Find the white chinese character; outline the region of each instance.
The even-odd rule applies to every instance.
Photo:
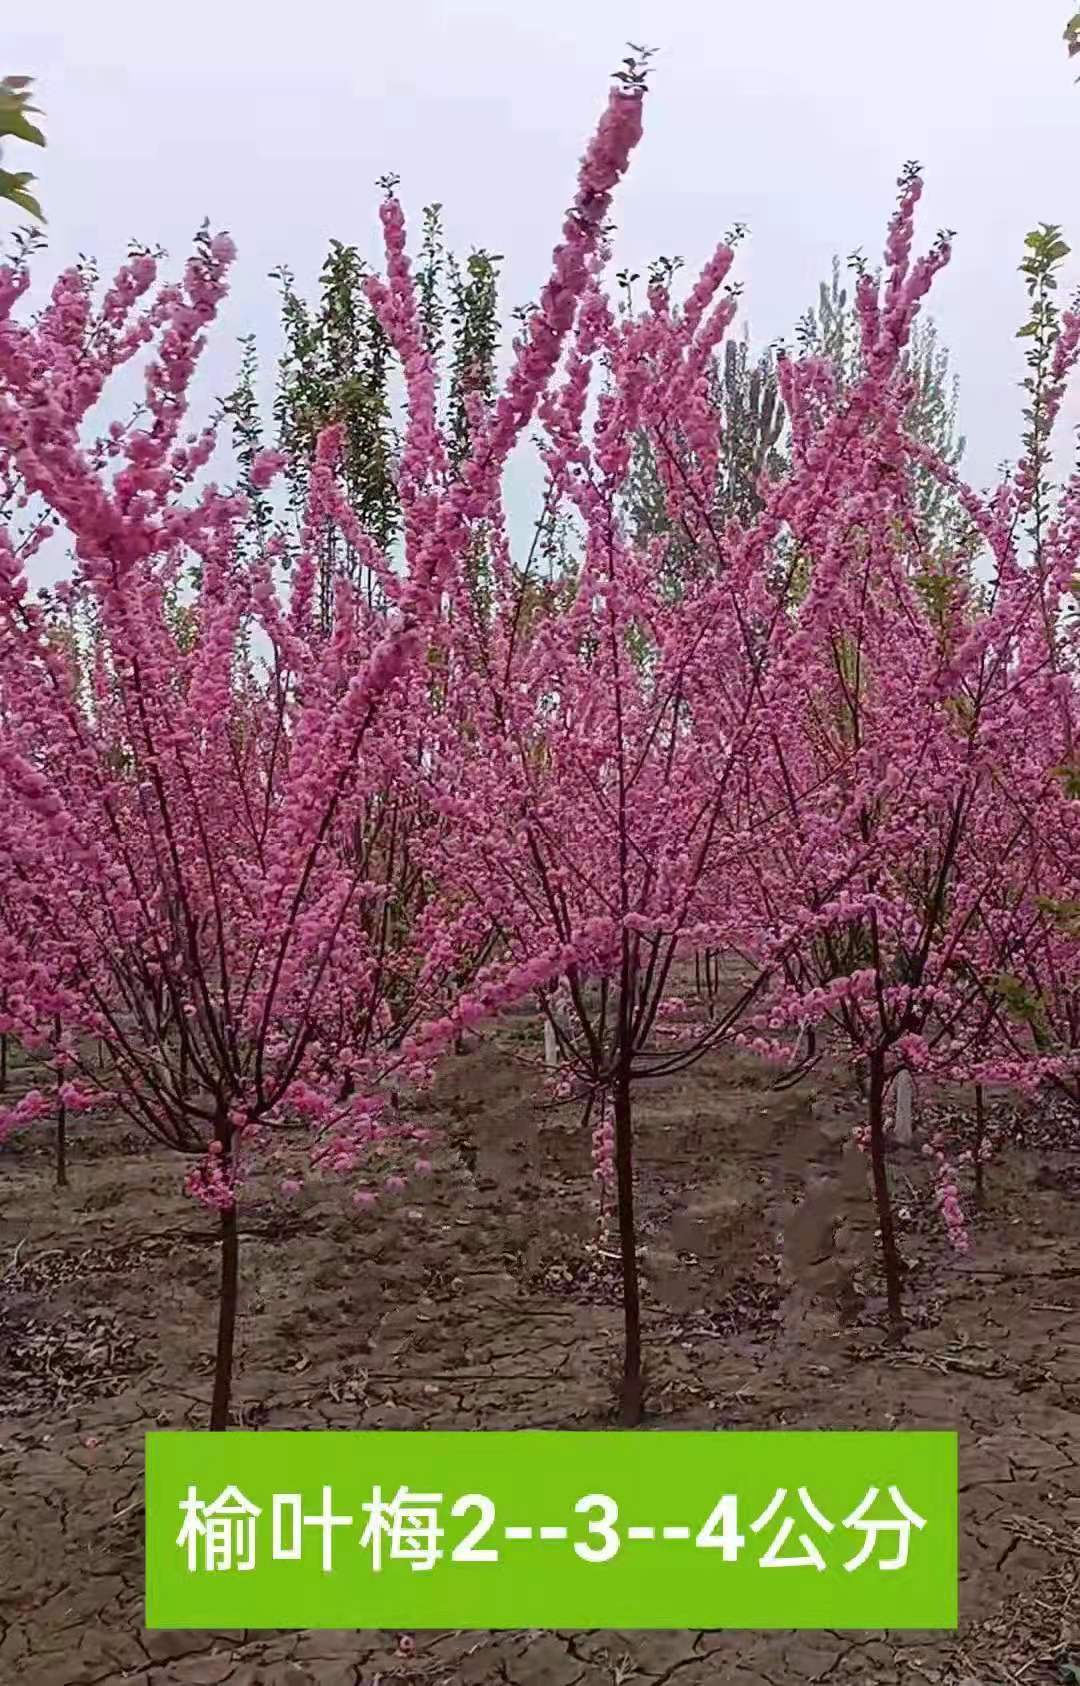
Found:
[[[298,1561],[302,1553],[301,1528],[308,1526],[322,1529],[322,1568],[325,1573],[331,1572],[333,1564],[332,1532],[335,1527],[351,1525],[355,1519],[351,1516],[338,1516],[333,1513],[332,1490],[328,1485],[322,1488],[322,1512],[317,1514],[302,1516],[302,1496],[298,1494],[273,1494],[272,1553],[274,1560]],[[283,1534],[282,1522],[287,1513],[291,1518],[288,1530],[290,1543],[286,1544]]]
[[[435,1544],[445,1531],[437,1523],[437,1506],[442,1502],[443,1494],[410,1494],[407,1487],[401,1487],[392,1499],[383,1500],[379,1485],[372,1490],[372,1499],[362,1507],[369,1517],[360,1541],[362,1547],[371,1546],[373,1570],[380,1571],[382,1564],[382,1540],[384,1535],[389,1536],[389,1552],[391,1559],[410,1561],[414,1571],[431,1569],[443,1551]]]
[[[194,1572],[199,1567],[199,1545],[203,1545],[202,1560],[205,1571],[230,1570],[246,1571],[253,1568],[255,1544],[254,1523],[262,1511],[243,1496],[235,1486],[230,1485],[213,1501],[205,1503],[199,1499],[195,1486],[189,1486],[187,1498],[179,1506],[185,1518],[176,1542],[178,1546],[187,1548],[189,1572]]]
[[[791,1534],[794,1524],[793,1519],[786,1518],[775,1540],[760,1560],[761,1567],[813,1567],[821,1571],[826,1570],[826,1564],[816,1546],[807,1534],[801,1533],[798,1537],[804,1549],[805,1556],[780,1557],[779,1553]],[[779,1489],[765,1511],[750,1526],[755,1534],[770,1523],[787,1498],[787,1489]],[[832,1532],[834,1525],[818,1511],[805,1488],[798,1488],[798,1496],[804,1509],[812,1520],[826,1533]]]
[[[874,1550],[879,1532],[891,1532],[897,1535],[896,1557],[878,1564],[880,1570],[894,1570],[906,1566],[912,1526],[922,1531],[926,1524],[925,1519],[917,1515],[906,1502],[896,1486],[889,1486],[888,1492],[901,1517],[897,1520],[876,1520],[866,1518],[866,1512],[874,1505],[879,1489],[871,1487],[859,1505],[843,1522],[844,1528],[857,1528],[863,1530],[866,1536],[860,1551],[843,1565],[846,1570],[852,1571],[868,1560]]]

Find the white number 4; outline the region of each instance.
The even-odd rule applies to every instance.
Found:
[[[737,1495],[728,1494],[721,1497],[694,1540],[696,1546],[720,1549],[725,1562],[736,1562],[739,1550],[745,1543],[745,1536],[738,1532],[737,1509]]]

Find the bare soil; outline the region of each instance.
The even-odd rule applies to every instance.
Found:
[[[69,1191],[53,1189],[48,1128],[7,1146],[0,1161],[0,1681],[37,1686],[305,1686],[496,1686],[782,1686],[802,1682],[1063,1686],[1080,1681],[1080,1139],[1060,1116],[1037,1122],[993,1164],[968,1255],[950,1253],[927,1197],[926,1169],[916,1150],[893,1153],[912,1328],[901,1348],[885,1344],[866,1180],[844,1148],[860,1105],[847,1081],[827,1072],[777,1093],[766,1070],[737,1056],[717,1056],[670,1085],[645,1088],[637,1101],[649,1425],[661,1428],[955,1428],[961,1431],[961,1628],[959,1634],[609,1633],[151,1633],[142,1628],[142,1436],[148,1428],[206,1425],[217,1267],[214,1218],[181,1195],[178,1161],[97,1123],[73,1129]],[[235,1398],[237,1424],[281,1428],[595,1428],[610,1424],[620,1336],[616,1262],[598,1238],[588,1141],[569,1112],[544,1108],[536,1078],[514,1058],[515,1036],[536,1047],[538,1027],[528,1024],[454,1061],[427,1105],[441,1139],[433,1178],[392,1205],[357,1212],[341,1189],[325,1183],[286,1203],[270,1185],[253,1188],[241,1214],[243,1287]],[[939,1120],[957,1116],[968,1097],[936,1095]],[[995,1117],[1011,1118],[1007,1097],[994,1098]]]

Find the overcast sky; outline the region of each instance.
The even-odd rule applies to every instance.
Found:
[[[836,252],[879,254],[900,166],[917,157],[927,170],[920,241],[928,245],[939,225],[957,230],[953,264],[934,290],[932,310],[958,370],[970,476],[981,485],[1016,447],[1022,359],[1014,334],[1026,304],[1017,269],[1024,233],[1040,220],[1061,222],[1080,248],[1080,93],[1061,41],[1069,0],[618,0],[404,0],[373,6],[358,0],[186,0],[174,7],[138,0],[5,0],[20,21],[2,31],[2,71],[36,77],[49,149],[11,148],[5,165],[35,169],[51,230],[50,269],[83,250],[113,265],[134,235],[180,256],[203,216],[234,233],[241,254],[202,388],[225,391],[236,369],[236,336],[254,329],[272,352],[276,347],[275,291],[266,271],[284,259],[308,286],[332,236],[378,253],[375,177],[397,171],[409,210],[440,199],[454,248],[482,245],[504,252],[507,307],[535,298],[572,184],[575,164],[628,38],[658,48],[644,139],[617,202],[618,260],[640,266],[661,252],[699,263],[735,219],[752,230],[738,260],[752,336],[761,343],[790,332]]]

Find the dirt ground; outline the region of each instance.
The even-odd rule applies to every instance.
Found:
[[[926,1196],[926,1170],[916,1151],[898,1149],[893,1159],[913,1327],[901,1349],[882,1343],[872,1214],[844,1147],[859,1103],[839,1077],[816,1073],[792,1090],[770,1091],[768,1071],[737,1056],[718,1056],[670,1085],[641,1093],[639,1158],[650,1426],[673,1428],[959,1428],[961,1435],[961,1629],[959,1635],[727,1633],[147,1633],[142,1625],[142,1435],[150,1427],[205,1426],[216,1266],[213,1219],[180,1194],[177,1162],[135,1140],[122,1152],[100,1123],[74,1129],[69,1192],[53,1189],[48,1133],[8,1144],[0,1164],[0,1685],[279,1686],[496,1686],[780,1686],[802,1682],[1057,1686],[1080,1682],[1080,1266],[1077,1248],[1080,1139],[1061,1118],[1036,1124],[990,1168],[987,1205],[966,1256],[950,1254]],[[591,1428],[609,1425],[620,1333],[614,1262],[598,1244],[588,1147],[572,1112],[541,1108],[537,1081],[505,1043],[456,1058],[428,1106],[443,1139],[433,1177],[390,1207],[359,1213],[332,1184],[306,1190],[292,1203],[257,1187],[242,1213],[243,1292],[235,1400],[238,1425],[283,1428]],[[535,1025],[509,1032],[535,1049]],[[1013,1117],[1007,1097],[996,1098],[994,1116]],[[947,1121],[959,1098],[936,1097]]]

